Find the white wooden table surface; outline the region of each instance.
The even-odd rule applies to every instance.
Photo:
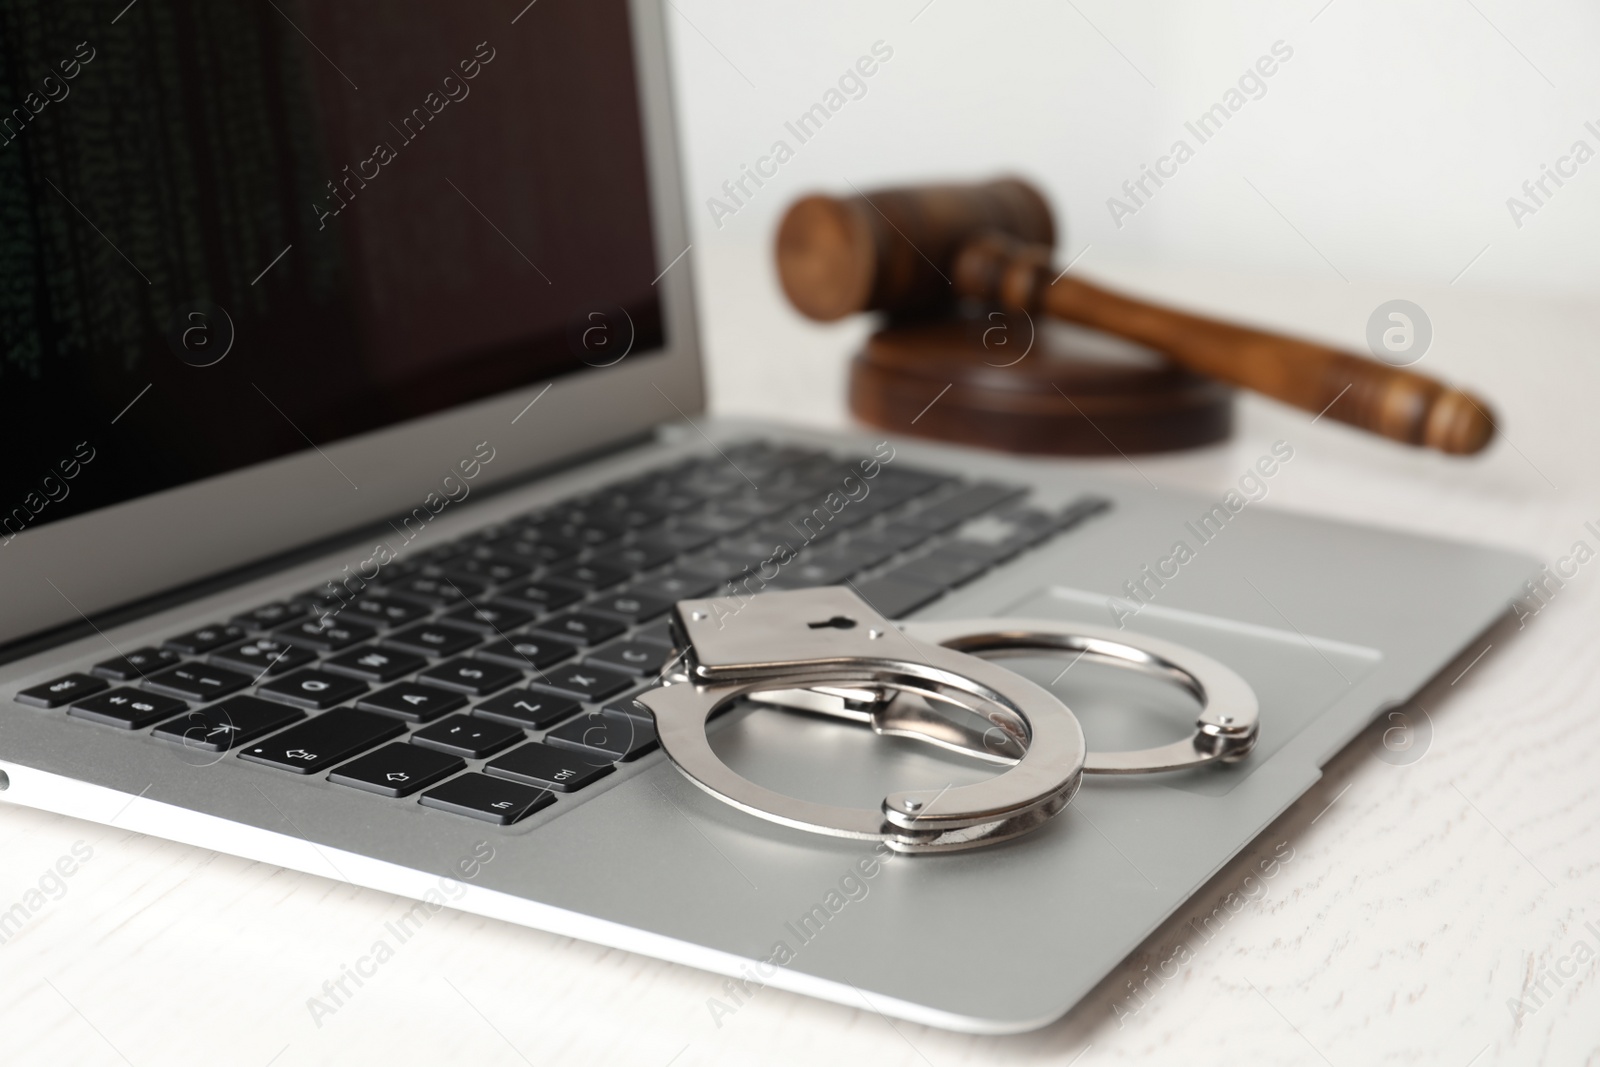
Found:
[[[981,1038],[945,1033],[768,989],[718,1028],[706,1006],[722,982],[709,974],[446,910],[438,913],[334,1014],[314,1021],[306,1000],[368,948],[410,903],[384,894],[30,810],[0,805],[0,910],[26,900],[33,917],[0,947],[0,1062],[15,1064],[613,1064],[869,1063],[875,1066],[1015,1063],[1336,1064],[1600,1064],[1600,557],[1581,565],[1519,633],[1513,624],[1458,680],[1441,679],[1428,702],[1429,737],[1386,759],[1377,727],[1327,764],[1326,777],[1064,1020],[1031,1036]],[[1094,462],[1119,477],[1211,491],[1227,485],[1274,439],[1293,433],[1297,461],[1272,487],[1269,505],[1524,549],[1554,563],[1581,541],[1600,552],[1600,477],[1596,473],[1599,307],[1447,287],[1399,292],[1338,282],[1100,268],[1102,279],[1359,347],[1370,310],[1394,296],[1414,300],[1431,314],[1436,339],[1421,368],[1471,384],[1497,404],[1507,434],[1487,457],[1466,462],[1410,452],[1263,402],[1246,399],[1233,443],[1178,457]],[[780,304],[763,254],[723,251],[699,263],[716,410],[842,426],[843,354],[866,327],[804,325]],[[1208,943],[1187,925],[1217,908],[1264,856],[1293,855]],[[1182,941],[1191,950],[1143,1000],[1128,1000],[1128,986],[1172,957]]]

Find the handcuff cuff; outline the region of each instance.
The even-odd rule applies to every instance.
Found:
[[[892,623],[845,586],[762,593],[742,602],[705,599],[679,601],[672,618],[684,661],[661,685],[634,698],[653,714],[658,738],[669,759],[688,780],[725,803],[772,822],[830,836],[881,841],[900,853],[963,851],[1012,839],[1038,828],[1070,802],[1086,774],[1142,774],[1238,761],[1250,753],[1258,733],[1258,700],[1247,682],[1224,664],[1175,642],[1098,627],[1034,619],[991,619]],[[877,811],[802,800],[759,786],[727,766],[708,742],[707,722],[742,698],[865,725],[878,735],[911,738],[1008,768],[975,784],[890,793]],[[1201,709],[1190,737],[1153,748],[1091,754],[1075,714],[1051,692],[993,660],[1047,650],[1075,652],[1079,658],[1139,670],[1175,684],[1200,701]]]

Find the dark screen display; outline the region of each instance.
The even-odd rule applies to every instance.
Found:
[[[641,123],[626,0],[473,0],[134,0],[0,0],[0,536],[380,427],[664,345]]]

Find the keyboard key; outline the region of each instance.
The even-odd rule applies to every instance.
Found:
[[[906,522],[934,532],[946,530],[965,520],[1024,494],[1028,491],[1024,487],[990,483],[981,483],[970,486],[907,517]]]
[[[499,599],[540,612],[554,611],[574,603],[583,597],[585,591],[580,587],[563,584],[557,581],[542,579],[520,585],[499,594]]]
[[[504,555],[481,545],[438,562],[438,568],[447,577],[452,577],[457,582],[466,581],[489,585],[498,585],[533,576],[534,560],[516,555]]]
[[[745,517],[732,523],[707,523],[695,522],[704,512],[694,510],[669,530],[663,530],[651,535],[665,544],[669,544],[680,552],[697,552],[726,534],[734,533],[750,523]]]
[[[591,591],[608,588],[616,585],[630,577],[632,572],[619,567],[596,563],[570,565],[562,567],[553,576],[565,582],[580,585]]]
[[[636,684],[633,676],[608,668],[583,663],[560,666],[540,676],[540,684],[586,701],[602,701]]]
[[[263,672],[278,675],[316,661],[316,652],[292,645],[275,637],[259,637],[220,649],[209,656],[211,661],[249,672],[252,678],[259,678]]]
[[[546,733],[545,740],[551,745],[577,751],[593,758],[624,762],[632,761],[657,748],[658,742],[653,723],[637,717],[609,711],[599,711],[586,714]]]
[[[660,644],[631,639],[612,644],[589,655],[586,662],[600,664],[639,675],[652,675],[658,672],[673,654],[673,650]]]
[[[710,544],[721,535],[715,531],[692,525],[679,525],[668,529],[653,531],[650,535],[651,540],[670,549],[679,554],[698,550]]]
[[[274,636],[289,643],[323,652],[338,651],[355,644],[371,640],[376,634],[371,627],[336,617],[324,621],[319,617],[292,623],[275,631]]]
[[[685,534],[696,536],[710,535],[713,539],[733,534],[748,527],[753,522],[753,516],[746,514],[738,514],[730,512],[704,509],[695,509],[686,516],[675,529]]]
[[[624,494],[605,496],[605,490],[598,494],[594,503],[596,514],[613,517],[618,521],[632,528],[648,527],[661,522],[671,514],[671,508],[661,504],[631,498]]]
[[[581,550],[581,546],[573,542],[557,541],[533,541],[521,536],[513,536],[490,542],[496,554],[524,560],[532,564],[559,565],[576,556]]]
[[[646,627],[635,632],[631,639],[664,645],[670,648],[675,647],[677,643],[672,633],[672,623],[670,617],[658,621]]]
[[[674,602],[663,598],[654,597],[633,591],[624,592],[603,596],[585,606],[584,610],[603,613],[625,619],[631,623],[643,622],[665,613]]]
[[[107,688],[105,680],[81,673],[72,673],[57,679],[17,692],[15,699],[19,702],[37,707],[50,708],[58,707]]]
[[[519,541],[537,544],[548,544],[560,547],[564,550],[581,551],[584,546],[573,537],[564,535],[561,528],[563,524],[554,510],[529,513],[517,519],[510,528],[510,536]],[[496,551],[504,552],[506,548],[498,542],[494,542]]]
[[[534,569],[534,561],[523,558],[498,554],[483,550],[482,554],[472,553],[450,558],[439,564],[440,569],[448,576],[459,582],[463,579],[483,583],[501,584],[529,577]]]
[[[563,792],[574,792],[611,773],[615,769],[609,760],[597,763],[577,753],[567,752],[536,742],[530,742],[486,764],[484,770],[488,774]]]
[[[626,623],[617,619],[584,611],[571,611],[539,622],[534,628],[566,639],[589,645],[598,644],[622,633],[627,627]]]
[[[386,595],[436,606],[455,606],[473,601],[485,591],[486,586],[477,581],[423,575],[408,578],[385,587]]]
[[[152,690],[201,702],[215,700],[252,684],[252,676],[223,668],[195,663],[189,663],[172,667],[146,678],[143,683]]]
[[[533,531],[538,539],[567,543],[576,543],[584,547],[592,548],[615,541],[626,532],[626,526],[621,523],[596,520],[581,522],[564,521],[558,519],[536,525]]]
[[[436,564],[459,554],[460,548],[454,543],[446,543],[432,548],[413,552],[406,559],[393,561],[386,565],[383,576],[386,581],[393,582],[398,578],[430,573]]]
[[[454,755],[469,758],[483,758],[517,741],[523,740],[526,736],[522,729],[509,725],[470,717],[466,715],[454,715],[415,732],[412,739],[415,744]]]
[[[458,627],[431,623],[421,623],[387,635],[383,643],[432,656],[452,656],[483,641],[481,634]]]
[[[889,618],[898,618],[937,599],[944,591],[937,587],[889,577],[882,577],[856,583],[855,589],[880,614]]]
[[[928,530],[920,528],[906,522],[897,522],[864,535],[885,544],[891,544],[901,551],[907,550],[926,542],[932,535]],[[857,535],[850,543],[856,543],[863,535]]]
[[[992,557],[960,551],[949,547],[942,547],[890,571],[884,577],[948,589],[962,584],[989,569],[993,563]]]
[[[245,637],[246,633],[244,628],[233,625],[220,625],[203,627],[165,640],[162,646],[174,651],[190,655],[200,655]]]
[[[417,681],[479,696],[485,696],[522,679],[522,672],[514,668],[480,660],[459,657],[435,666],[420,674]]]
[[[303,711],[249,696],[237,696],[205,708],[195,709],[155,728],[154,736],[180,743],[186,747],[215,752],[222,752],[248,742],[305,717]]]
[[[685,572],[678,572],[634,585],[632,591],[642,595],[656,597],[675,603],[679,600],[697,598],[715,589],[718,583],[710,578]]]
[[[268,682],[258,689],[258,694],[266,698],[303,707],[318,709],[329,708],[365,693],[368,687],[360,681],[312,669],[304,669]]]
[[[872,490],[872,496],[889,498],[898,504],[923,495],[952,482],[951,476],[906,467],[898,463],[892,467],[881,470]]]
[[[738,490],[743,490],[747,483],[743,474],[729,466],[722,466],[715,460],[706,460],[705,462],[685,471],[680,484],[709,498],[726,494]]]
[[[389,627],[406,625],[428,615],[429,609],[413,603],[366,594],[349,602],[344,611],[351,614],[351,621],[372,625]]]
[[[242,749],[239,758],[300,774],[314,773],[405,732],[404,724],[389,716],[346,708],[338,708],[312,718],[277,735],[265,742]]]
[[[653,537],[647,537],[626,545],[622,545],[605,552],[600,561],[607,566],[623,569],[634,573],[653,569],[667,562],[685,550]]]
[[[94,674],[118,681],[131,681],[181,661],[180,655],[174,651],[147,647],[135,650],[124,656],[118,656],[95,665],[92,669]]]
[[[361,697],[356,702],[357,707],[390,715],[411,722],[429,722],[448,712],[465,705],[468,699],[460,694],[412,682],[404,682]]]
[[[1009,509],[980,516],[964,523],[951,533],[951,539],[941,547],[967,554],[985,556],[997,562],[1014,554],[1054,532],[1055,517],[1045,512],[1033,509]]]
[[[714,587],[725,581],[730,581],[742,575],[752,566],[752,562],[723,550],[719,549],[712,553],[686,561],[681,565],[681,569],[685,574],[695,577],[702,577],[712,582]],[[767,557],[764,553],[761,560]]]
[[[510,825],[553,803],[556,797],[550,791],[492,778],[479,773],[468,773],[448,781],[421,796],[419,802],[425,806],[501,825]]]
[[[414,653],[393,649],[362,646],[344,652],[324,662],[322,666],[328,670],[373,682],[387,682],[414,672],[426,666],[428,660]]]
[[[530,729],[543,729],[580,711],[582,706],[577,699],[524,689],[514,689],[497,695],[473,708],[473,715]]]
[[[866,534],[858,534],[845,543],[832,547],[827,554],[831,558],[846,559],[853,563],[858,571],[868,569],[884,562],[904,549],[903,539],[888,535],[883,531],[874,531]],[[911,538],[911,544],[923,540],[919,532]]]
[[[840,584],[844,579],[860,569],[854,558],[840,551],[844,546],[837,548],[830,547],[826,552],[808,552],[781,569],[775,578],[769,584],[772,589],[796,589]]]
[[[234,617],[230,622],[234,625],[253,631],[263,631],[270,630],[290,620],[306,614],[312,609],[308,603],[273,602]]]
[[[354,760],[329,775],[330,781],[390,797],[406,796],[465,768],[466,764],[460,758],[401,742],[395,742]]]
[[[104,724],[131,730],[142,728],[186,710],[188,705],[181,700],[128,688],[119,688],[80,700],[67,710],[69,715]]]
[[[325,610],[337,610],[343,602],[330,591],[332,582],[325,586],[308,589],[288,598],[288,603],[304,605],[313,613],[320,613]]]
[[[491,601],[475,607],[465,606],[446,614],[441,621],[454,624],[492,634],[502,634],[527,624],[533,617],[530,612],[512,606]]]
[[[474,658],[492,661],[523,670],[538,670],[569,658],[577,652],[577,646],[539,634],[519,634],[507,640],[495,643],[474,653]]]
[[[782,551],[778,541],[798,540],[793,529],[784,528],[770,536],[763,535],[757,536],[753,535],[729,539],[720,544],[718,550],[721,554],[744,561],[742,572],[757,568],[766,560],[778,557]]]

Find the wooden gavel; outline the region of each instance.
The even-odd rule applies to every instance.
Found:
[[[1183,367],[1401,442],[1458,454],[1478,453],[1496,432],[1486,402],[1427,376],[1319,344],[1165,308],[1056,273],[1051,263],[1056,227],[1042,194],[1023,181],[1008,179],[982,184],[933,186],[885,190],[848,198],[809,195],[792,206],[779,226],[776,261],[784,291],[800,312],[824,322],[867,310],[924,313],[966,298],[1082,324],[1144,344]]]

